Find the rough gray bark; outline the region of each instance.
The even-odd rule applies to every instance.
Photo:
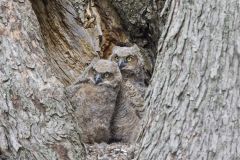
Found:
[[[227,160],[236,160],[240,159],[240,120],[239,115],[240,111],[240,42],[240,4],[238,0],[218,0],[214,1],[210,0],[197,1],[181,0],[171,0],[171,6],[165,30],[160,39],[158,49],[158,56],[151,84],[146,95],[146,100],[145,105],[148,109],[145,118],[144,129],[140,138],[141,149],[138,158],[142,160],[146,159],[151,160],[163,159],[164,160],[183,159],[194,160],[198,159],[205,160],[217,160],[222,159]]]
[[[0,158],[14,159],[50,159],[82,159],[84,152],[80,140],[80,136],[72,115],[73,109],[65,96],[63,86],[56,78],[48,63],[43,40],[41,39],[39,24],[29,1],[24,1],[0,0],[0,33],[1,37],[0,44]]]
[[[131,4],[131,1],[120,1],[110,0],[120,14],[125,27],[129,25],[129,33],[137,27],[136,33],[132,31],[131,39],[147,50],[157,42],[148,42],[157,40],[161,34],[158,47],[158,56],[152,81],[147,93],[145,105],[147,110],[144,120],[144,129],[139,140],[141,148],[137,159],[231,159],[236,160],[240,158],[239,138],[240,80],[239,72],[240,38],[239,0],[194,1],[182,0],[168,0],[163,8],[161,1],[135,1],[138,5],[126,6],[121,4]],[[90,15],[94,13],[96,8],[101,12],[102,20],[96,15],[94,25],[105,29],[105,33],[100,33],[97,27],[85,27],[85,11],[89,2],[84,0],[30,0],[0,0],[0,128],[0,158],[5,156],[11,159],[82,159],[84,154],[78,129],[74,121],[73,110],[64,93],[64,86],[74,81],[83,68],[98,52],[109,51],[113,45],[112,39],[122,42],[128,42],[128,38],[117,21],[112,21],[112,10],[107,7],[105,2],[92,7]],[[164,31],[160,32],[162,24],[159,24],[169,9],[169,14]],[[104,37],[104,45],[99,42],[99,36]],[[142,36],[137,34],[139,30],[147,33]],[[111,27],[106,27],[110,22],[114,22]],[[149,55],[154,58],[154,53]],[[167,5],[171,5],[170,10]],[[146,40],[144,35],[148,35]]]

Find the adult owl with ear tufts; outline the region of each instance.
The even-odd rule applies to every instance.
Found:
[[[108,60],[98,60],[91,63],[86,72],[85,78],[80,78],[72,85],[66,88],[66,92],[69,99],[71,103],[75,109],[75,114],[77,122],[82,132],[82,141],[85,143],[92,143],[109,142],[110,138],[110,126],[116,102],[116,100],[122,80],[121,74],[117,64]]]
[[[121,84],[121,88],[119,94],[117,98],[116,108],[115,110],[111,127],[112,135],[112,141],[118,141],[127,143],[131,143],[136,141],[138,134],[140,125],[140,121],[143,115],[144,111],[144,97],[146,86],[145,81],[147,77],[146,76],[144,66],[144,61],[141,55],[140,50],[136,44],[131,47],[125,47],[115,46],[112,51],[112,56],[111,54],[110,60],[117,63],[122,74],[123,80]]]

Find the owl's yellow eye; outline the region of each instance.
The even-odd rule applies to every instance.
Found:
[[[108,78],[110,75],[109,73],[104,73],[104,78]]]
[[[117,55],[115,58],[115,61],[118,61],[119,59],[119,57]]]
[[[131,57],[133,56],[129,56],[125,59],[129,62],[131,62],[133,58]]]

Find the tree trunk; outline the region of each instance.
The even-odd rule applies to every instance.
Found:
[[[84,153],[80,139],[79,131],[74,122],[73,109],[69,102],[65,97],[63,85],[55,77],[54,73],[50,68],[46,54],[46,50],[41,34],[38,21],[32,9],[30,1],[24,0],[14,1],[10,0],[0,0],[0,33],[1,37],[0,44],[0,159],[20,159],[24,160],[31,159],[46,159],[50,160],[55,159],[82,159]]]
[[[145,105],[147,108],[147,112],[144,118],[144,129],[139,140],[141,149],[137,159],[146,160],[171,160],[180,159],[187,160],[206,159],[217,160],[221,159],[228,160],[235,160],[240,159],[240,120],[239,116],[240,112],[240,65],[240,9],[240,4],[238,0],[218,0],[214,1],[210,0],[197,1],[181,0],[171,0],[168,19],[164,31],[160,39],[158,49],[158,56],[151,83],[147,92]]]

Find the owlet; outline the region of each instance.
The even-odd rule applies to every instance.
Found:
[[[135,141],[138,135],[140,125],[140,121],[142,117],[144,110],[144,97],[146,86],[145,82],[146,76],[144,68],[144,62],[139,48],[135,45],[131,47],[122,47],[116,46],[114,47],[111,55],[110,60],[117,63],[120,69],[122,74],[123,80],[121,84],[121,88],[117,100],[116,108],[115,110],[111,129],[112,131],[113,141],[119,141],[127,143],[131,143]]]
[[[74,107],[76,109],[75,114],[78,124],[81,129],[82,133],[82,141],[85,143],[93,143],[108,142],[110,138],[110,126],[113,114],[120,85],[122,78],[118,65],[114,62],[107,60],[98,60],[94,62],[88,67],[85,78],[81,78],[75,83],[67,88],[67,94],[69,98],[71,103]]]

